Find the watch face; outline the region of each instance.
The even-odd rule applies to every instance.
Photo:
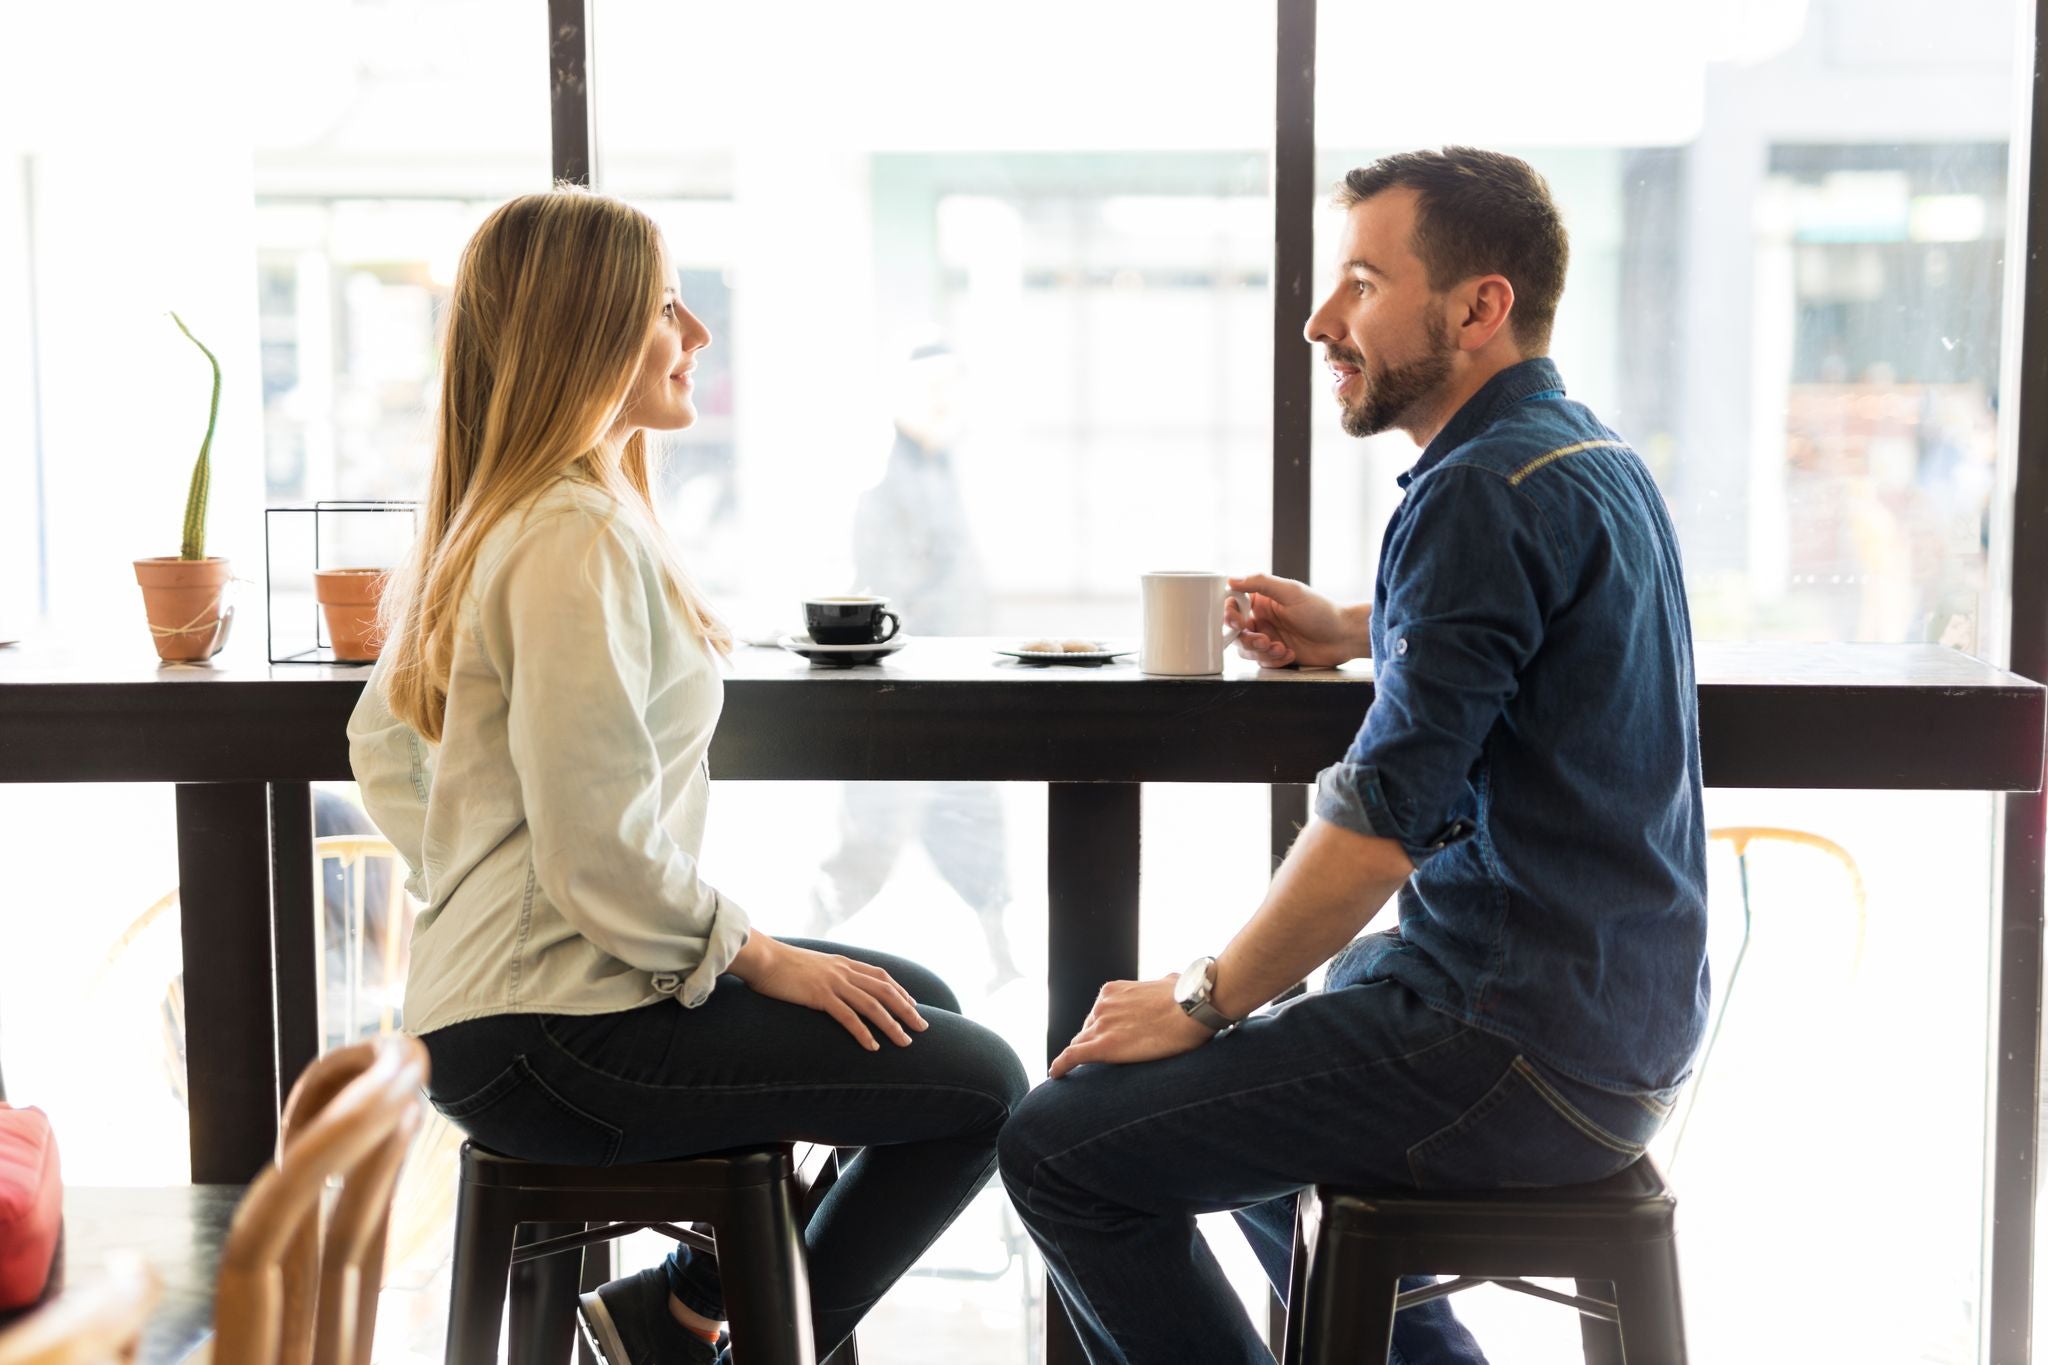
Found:
[[[1174,995],[1176,1001],[1183,1004],[1204,999],[1207,993],[1208,975],[1213,959],[1205,957],[1195,961],[1181,974],[1176,983]]]

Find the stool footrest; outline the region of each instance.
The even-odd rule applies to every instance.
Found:
[[[1483,1282],[1495,1284],[1502,1288],[1575,1309],[1584,1315],[1610,1322],[1619,1322],[1617,1305],[1606,1300],[1580,1295],[1567,1294],[1540,1286],[1518,1277],[1477,1277]]]
[[[1415,1290],[1401,1291],[1396,1298],[1396,1311],[1402,1310],[1489,1284],[1576,1309],[1583,1314],[1611,1322],[1618,1321],[1617,1305],[1600,1299],[1566,1294],[1533,1284],[1518,1277],[1481,1275],[1460,1277]]]
[[[692,1228],[686,1228],[668,1223],[653,1223],[645,1226],[652,1230],[690,1246],[694,1249],[715,1256],[717,1251],[715,1237]]]
[[[1395,1306],[1398,1311],[1463,1292],[1486,1284],[1498,1282],[1493,1277],[1475,1276],[1466,1276],[1438,1283],[1415,1290],[1400,1291],[1396,1296]]]
[[[597,1225],[579,1233],[568,1234],[519,1244],[513,1254],[511,1263],[515,1265],[618,1239],[642,1231],[652,1230],[711,1255],[716,1255],[715,1237],[706,1233],[664,1222],[613,1222]]]

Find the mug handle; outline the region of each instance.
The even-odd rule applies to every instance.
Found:
[[[876,638],[875,643],[883,643],[893,639],[900,629],[900,619],[895,613],[884,610],[877,613],[878,617],[885,618],[889,623],[888,633]]]
[[[1241,623],[1236,626],[1226,626],[1221,637],[1220,644],[1226,647],[1236,640],[1243,630],[1243,622],[1248,622],[1252,617],[1252,607],[1249,594],[1243,591],[1231,591],[1226,595],[1237,602],[1241,616]]]

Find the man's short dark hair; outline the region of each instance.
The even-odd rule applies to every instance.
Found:
[[[1520,158],[1470,147],[1450,146],[1438,151],[1422,150],[1388,155],[1348,173],[1334,198],[1346,210],[1389,189],[1410,188],[1418,193],[1417,219],[1412,248],[1426,268],[1430,289],[1442,291],[1477,275],[1500,274],[1510,282],[1515,296],[1510,324],[1517,346],[1528,357],[1546,353],[1570,255],[1567,234],[1545,179]]]

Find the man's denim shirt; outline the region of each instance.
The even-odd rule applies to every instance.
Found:
[[[1370,624],[1377,696],[1345,760],[1320,774],[1315,814],[1354,831],[1399,841],[1417,869],[1399,893],[1399,928],[1355,943],[1331,970],[1332,984],[1396,979],[1438,1009],[1520,1045],[1530,1057],[1601,1088],[1664,1091],[1684,1077],[1702,1034],[1707,1008],[1705,842],[1690,627],[1676,539],[1659,490],[1635,452],[1566,393],[1551,361],[1532,358],[1498,374],[1464,405],[1399,481],[1406,492],[1385,533]]]

